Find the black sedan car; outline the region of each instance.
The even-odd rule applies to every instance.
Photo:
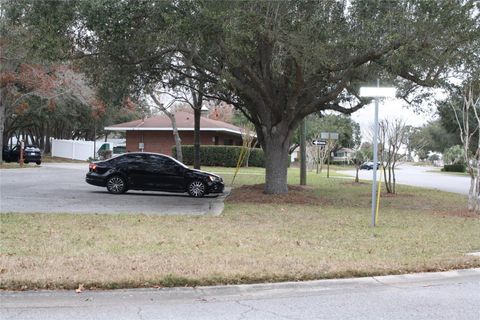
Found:
[[[188,192],[190,196],[197,197],[202,197],[207,194],[214,193],[222,193],[224,189],[224,184],[222,178],[214,174],[188,168],[187,166],[173,158],[162,154],[141,152],[143,153],[128,153],[103,161],[90,163],[89,167],[89,171],[86,175],[86,182],[93,185],[105,187],[111,193],[118,194],[123,193],[130,189],[135,190],[143,190],[176,192]]]
[[[34,162],[38,165],[40,165],[42,160],[41,151],[37,146],[32,145],[28,145],[24,147],[23,154],[24,163],[28,164],[30,162]],[[20,159],[20,152],[21,148],[19,144],[10,149],[5,146],[2,151],[2,157],[4,161],[9,162],[18,162]]]

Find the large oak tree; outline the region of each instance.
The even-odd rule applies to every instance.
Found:
[[[202,83],[201,94],[206,98],[217,98],[233,104],[243,112],[254,125],[260,142],[266,156],[266,193],[282,193],[288,191],[287,182],[288,153],[294,132],[301,120],[309,114],[325,110],[333,110],[348,114],[356,111],[368,102],[357,97],[359,86],[371,84],[376,77],[399,87],[401,96],[412,101],[418,86],[434,86],[443,81],[453,69],[463,64],[478,37],[478,3],[473,0],[461,0],[337,1],[333,0],[313,1],[102,1],[85,0],[78,2],[39,2],[25,7],[33,16],[43,9],[42,16],[54,16],[56,36],[68,37],[74,44],[72,51],[78,56],[84,57],[96,79],[107,79],[106,75],[116,74],[115,79],[121,79],[122,89],[141,91],[145,85],[165,81],[164,75],[173,71],[188,87],[190,82]]]
[[[217,89],[222,88],[234,93],[233,102],[254,123],[259,140],[266,154],[266,178],[265,193],[281,193],[287,191],[287,156],[294,130],[305,116],[318,111],[333,110],[349,114],[362,107],[366,102],[358,97],[359,84],[368,84],[377,76],[404,89],[401,93],[405,98],[415,91],[415,86],[433,86],[443,81],[450,71],[462,64],[462,60],[478,35],[478,9],[473,1],[360,1],[330,1],[212,2],[195,3],[185,14],[190,24],[190,39],[198,44],[198,53],[193,52],[192,60],[199,69],[205,70],[206,76],[215,76]]]

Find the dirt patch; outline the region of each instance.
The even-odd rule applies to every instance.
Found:
[[[394,194],[385,192],[381,192],[380,197],[381,198],[400,198],[398,199],[405,198],[412,198],[416,196],[414,194],[404,193],[400,193]],[[364,197],[371,197],[371,193],[372,192],[363,194]]]
[[[339,183],[342,185],[359,186],[368,185],[372,183],[363,182],[359,181],[360,182],[350,181],[346,181]]]
[[[396,194],[388,193],[384,192],[386,193],[381,193],[381,197],[390,198],[411,198],[416,196],[413,194],[404,193]]]
[[[232,203],[246,202],[247,203],[261,203],[290,204],[313,205],[327,205],[331,202],[327,199],[322,198],[314,194],[312,187],[306,186],[295,186],[289,185],[288,188],[289,189],[288,193],[283,194],[271,195],[264,193],[264,184],[259,184],[255,185],[246,185],[233,189],[226,201]]]
[[[447,211],[438,212],[434,212],[435,215],[448,216],[462,217],[469,218],[475,218],[480,219],[480,215],[473,212],[469,211],[466,209],[463,210]]]

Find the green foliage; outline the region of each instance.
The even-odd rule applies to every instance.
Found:
[[[435,154],[432,154],[432,155],[428,157],[428,160],[432,162],[440,160],[440,159],[439,155]]]
[[[409,151],[414,151],[422,159],[427,159],[429,151],[436,152],[442,152],[446,149],[454,145],[459,144],[459,135],[448,131],[443,125],[443,120],[434,120],[421,127],[415,128],[411,128],[407,138]]]
[[[444,164],[444,168],[440,171],[449,172],[459,172],[463,173],[466,172],[466,165],[463,163],[455,163],[457,164],[445,165]]]
[[[335,132],[339,133],[339,139],[337,143],[338,146],[349,148],[354,148],[358,146],[361,141],[360,127],[349,115],[333,114],[321,115],[313,114],[306,118],[307,133],[306,136],[307,141],[309,140],[320,139],[320,132]],[[294,140],[294,143],[299,143],[299,130],[297,130]]]
[[[204,166],[213,166],[236,167],[243,147],[239,146],[200,146],[200,164]],[[256,148],[250,150],[250,156],[248,161],[248,165],[254,167],[265,167],[265,162],[263,150]],[[194,160],[194,145],[182,145],[183,161],[185,164],[192,165]],[[176,151],[175,147],[172,147],[172,155],[176,157]],[[246,160],[245,160],[242,165],[246,165]]]
[[[460,128],[455,115],[454,108],[461,124],[467,121],[462,118],[465,116],[462,112],[462,106],[464,102],[463,97],[459,91],[438,104],[437,109],[439,117],[439,122],[444,130],[448,134],[443,137],[451,137],[452,145],[461,145],[462,143],[460,137]],[[478,127],[478,125],[473,108],[470,108],[468,116],[468,125],[471,131]],[[475,153],[478,143],[478,134],[474,134],[471,138],[470,148],[470,152]],[[477,86],[473,86],[474,90],[474,95],[478,97],[480,86],[477,81]]]
[[[307,115],[328,110],[351,113],[368,103],[370,99],[359,99],[358,88],[380,77],[385,84],[393,84],[401,88],[399,95],[414,102],[418,86],[433,86],[451,76],[453,70],[466,65],[465,57],[478,50],[478,0],[448,1],[425,0],[383,1],[341,1],[335,0],[313,1],[231,1],[227,0],[185,1],[120,1],[100,0],[62,1],[38,0],[33,2],[21,0],[17,16],[25,18],[38,36],[37,43],[47,37],[49,46],[58,46],[74,57],[83,57],[79,64],[101,89],[103,99],[119,102],[128,94],[141,94],[152,84],[174,86],[186,83],[185,78],[203,83],[207,96],[232,103],[249,115],[256,128],[258,140],[266,152],[278,152],[273,146],[282,145],[281,153],[287,153],[296,128]],[[282,157],[275,156],[267,165],[267,176],[276,177],[267,180],[268,190],[286,191],[285,173],[269,175],[277,169]],[[350,148],[355,142],[354,133],[340,144]],[[64,50],[65,43],[70,45],[70,50]]]
[[[238,110],[235,110],[233,114],[232,120],[232,124],[233,124],[239,127],[250,127],[254,125],[246,118],[244,114],[240,113],[242,112]]]
[[[464,149],[459,145],[455,145],[445,150],[443,156],[444,162],[449,164],[453,164],[464,163]]]

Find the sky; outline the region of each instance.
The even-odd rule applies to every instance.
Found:
[[[391,98],[380,100],[379,105],[379,121],[386,119],[391,120],[402,119],[406,125],[421,126],[436,118],[435,111],[425,112],[420,114],[414,112],[412,107],[407,107],[407,103],[400,99]],[[373,127],[374,119],[374,101],[372,103],[353,113],[351,116],[353,120],[359,123],[361,129],[362,141],[372,141],[371,132],[371,128]],[[166,106],[172,101],[172,97],[163,93],[159,98]],[[423,108],[430,109],[424,105]],[[439,95],[437,96],[440,98],[443,96]]]
[[[402,119],[406,125],[421,126],[427,122],[435,119],[435,112],[433,111],[420,114],[415,113],[411,108],[406,107],[406,102],[399,99],[387,99],[385,100],[380,100],[379,105],[379,121],[386,119],[391,120]],[[371,140],[369,131],[373,127],[374,121],[374,101],[372,103],[353,113],[351,117],[355,121],[360,124],[362,136],[362,141],[366,141]]]

